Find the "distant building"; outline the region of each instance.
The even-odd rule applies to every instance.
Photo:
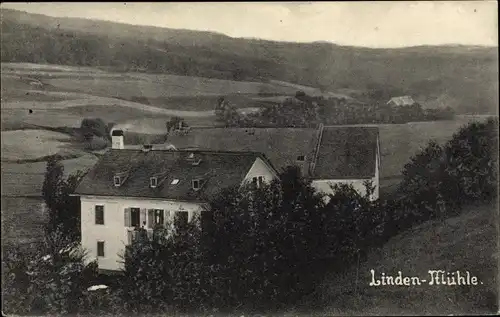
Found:
[[[200,214],[211,197],[224,188],[252,183],[257,186],[271,181],[277,177],[277,173],[268,160],[262,154],[251,152],[187,151],[176,151],[156,150],[147,145],[142,149],[124,149],[123,133],[114,130],[111,150],[105,153],[83,179],[77,188],[74,195],[79,196],[81,203],[81,245],[88,250],[90,258],[97,258],[99,269],[115,271],[123,267],[119,255],[124,252],[125,247],[138,237],[139,228],[145,223],[146,235],[152,235],[154,227],[171,225],[174,219],[186,223],[191,222],[195,214]]]
[[[416,103],[411,96],[400,96],[398,97],[394,97],[390,99],[387,103],[387,105],[399,107],[404,106],[411,106],[415,104]]]

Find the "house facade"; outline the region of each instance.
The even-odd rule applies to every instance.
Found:
[[[152,235],[154,227],[169,227],[173,229],[174,219],[177,223],[186,224],[194,220],[202,212],[210,198],[224,188],[252,183],[258,186],[264,183],[268,183],[277,177],[277,173],[269,161],[259,153],[249,152],[195,151],[159,150],[146,146],[142,149],[125,149],[122,131],[112,131],[112,149],[105,153],[83,179],[74,193],[81,198],[81,244],[88,252],[88,260],[97,259],[100,270],[119,271],[123,266],[121,255],[125,249],[137,236],[137,228],[144,228],[148,235]]]

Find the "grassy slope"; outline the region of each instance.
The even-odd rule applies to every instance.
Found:
[[[498,250],[498,232],[496,226],[498,222],[498,206],[492,205],[472,206],[465,209],[462,215],[445,220],[430,221],[396,236],[380,249],[372,252],[365,263],[361,263],[359,270],[359,281],[357,293],[355,292],[356,268],[353,267],[339,276],[331,276],[325,279],[324,284],[319,287],[316,296],[325,309],[318,314],[339,315],[399,315],[416,314],[423,315],[436,314],[493,313],[497,304],[498,288],[497,280],[499,255]],[[397,286],[388,286],[372,287],[368,286],[370,279],[369,269],[395,275],[400,270],[407,276],[427,277],[427,271],[433,269],[469,271],[481,281],[484,285],[470,286],[434,286],[424,285],[411,287]]]

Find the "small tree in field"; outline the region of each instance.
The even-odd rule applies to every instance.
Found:
[[[187,127],[187,124],[186,124],[184,119],[178,116],[174,116],[166,123],[166,127],[168,132],[173,131],[171,130],[176,130],[179,126],[183,127]]]

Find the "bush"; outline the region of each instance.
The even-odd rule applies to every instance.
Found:
[[[24,251],[12,248],[4,254],[3,267],[6,278],[3,285],[4,293],[4,312],[23,314],[33,313],[42,314],[52,314],[56,313],[71,314],[78,312],[80,308],[79,299],[84,295],[84,291],[93,281],[97,275],[96,263],[85,264],[84,260],[85,254],[77,243],[73,243],[60,230],[45,236],[42,242],[35,245],[33,249]]]
[[[498,169],[498,120],[491,119],[482,123],[474,122],[462,128],[453,135],[452,139],[442,146],[434,142],[430,142],[428,146],[412,158],[402,171],[403,179],[398,188],[397,197],[401,210],[404,214],[398,216],[398,219],[405,218],[407,223],[419,222],[438,217],[447,217],[457,213],[464,204],[480,201],[492,201],[497,195],[498,181],[496,177]]]
[[[80,128],[83,136],[84,136],[85,140],[91,140],[95,136],[106,139],[111,140],[110,134],[112,126],[105,123],[102,119],[98,118],[86,118],[82,120]]]
[[[315,193],[309,182],[300,177],[297,168],[287,168],[281,175],[282,185],[276,182],[257,188],[247,187],[226,189],[212,199],[210,206],[199,220],[202,228],[192,225],[184,230],[170,235],[160,243],[156,241],[145,241],[133,244],[125,253],[125,277],[123,289],[124,299],[134,311],[152,312],[162,309],[186,310],[190,308],[205,311],[240,308],[249,311],[259,311],[286,307],[310,292],[322,277],[319,265],[326,256],[333,256],[324,250],[332,241],[337,241],[346,228],[355,228],[360,235],[369,234],[373,221],[369,210],[365,210],[360,218],[366,223],[345,226],[342,219],[336,218],[340,213],[332,213],[334,204],[326,208],[321,197]],[[339,257],[352,253],[351,249],[332,249],[333,255]],[[355,240],[358,235],[353,235],[351,244],[356,246],[355,250],[361,247]],[[326,231],[333,222],[338,222],[334,231]],[[329,239],[325,239],[327,233],[333,234]]]
[[[93,151],[100,150],[104,149],[108,147],[109,143],[108,139],[102,137],[92,136],[91,138],[86,145],[86,149],[89,150]]]

